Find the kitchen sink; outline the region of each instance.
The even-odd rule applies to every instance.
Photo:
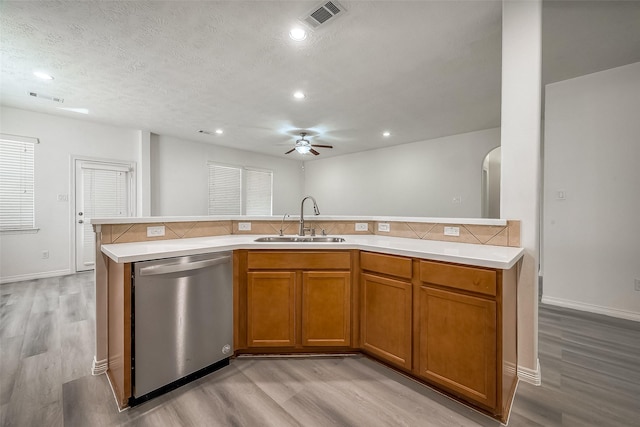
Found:
[[[255,239],[255,242],[310,242],[314,243],[317,242],[334,243],[343,242],[346,240],[340,237],[318,236],[272,236],[268,237],[263,237]]]

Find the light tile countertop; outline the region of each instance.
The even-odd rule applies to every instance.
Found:
[[[500,269],[511,269],[523,255],[524,249],[520,248],[450,242],[370,235],[348,235],[331,237],[343,237],[346,242],[332,243],[290,242],[255,242],[256,239],[265,235],[229,235],[220,236],[128,243],[106,244],[102,246],[102,252],[115,262],[124,263],[241,249],[326,250],[355,249],[396,255]]]

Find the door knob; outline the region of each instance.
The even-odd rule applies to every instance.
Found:
[[[80,224],[83,224],[85,222],[82,220],[78,220],[79,225]]]

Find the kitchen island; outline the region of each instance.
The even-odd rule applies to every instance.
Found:
[[[346,241],[333,243],[289,242],[255,242],[259,234],[232,234],[214,236],[138,242],[100,244],[100,253],[105,268],[96,270],[96,284],[101,269],[108,291],[108,373],[120,406],[126,406],[131,393],[130,346],[130,271],[133,262],[232,250],[234,255],[234,355],[250,354],[340,353],[361,352],[504,422],[508,414],[517,381],[516,316],[518,262],[524,253],[521,248],[377,235],[341,235]]]

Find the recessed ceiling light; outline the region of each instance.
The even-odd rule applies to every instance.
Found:
[[[72,112],[83,114],[89,114],[89,110],[86,108],[70,108],[56,107],[59,109]]]
[[[292,95],[297,99],[301,99],[305,98],[306,95],[301,91],[297,91]]]
[[[33,74],[37,77],[44,80],[52,80],[54,79],[53,76],[43,72],[34,72]]]
[[[292,28],[289,33],[290,38],[295,41],[302,41],[306,39],[307,35],[306,31],[302,28],[296,27],[297,28]]]
[[[215,132],[217,134],[223,134],[223,130],[221,129],[216,129]]]
[[[384,131],[383,134],[384,137],[389,137],[391,135],[389,131]]]

